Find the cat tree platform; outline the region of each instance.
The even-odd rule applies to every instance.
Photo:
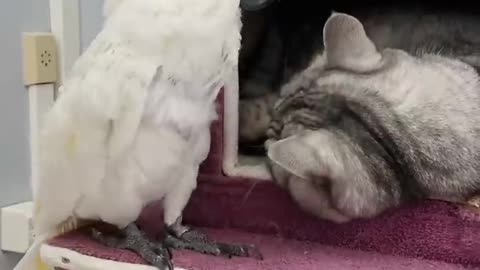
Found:
[[[242,165],[237,156],[238,94],[235,87],[226,87],[218,97],[219,120],[212,125],[212,147],[208,159],[202,164],[198,187],[184,213],[184,222],[206,231],[212,238],[229,242],[255,243],[264,256],[264,260],[245,258],[225,258],[209,256],[188,251],[173,251],[173,262],[178,269],[201,270],[245,270],[264,269],[268,270],[353,269],[480,269],[480,211],[440,201],[427,201],[392,210],[374,219],[356,221],[341,225],[313,218],[299,209],[286,192],[277,187],[271,180],[262,164]],[[128,269],[137,270],[155,270],[133,252],[108,248],[94,242],[80,229],[52,239],[41,248],[42,258],[49,264],[59,269],[72,270]],[[140,225],[152,235],[158,234],[161,224],[161,211],[158,203],[154,203],[144,210],[139,220]]]

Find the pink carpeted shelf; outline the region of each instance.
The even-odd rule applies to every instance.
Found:
[[[174,252],[174,261],[176,265],[188,269],[273,269],[413,269],[480,269],[480,211],[471,210],[464,207],[439,201],[427,201],[393,210],[373,219],[356,221],[342,225],[316,219],[302,212],[284,191],[269,181],[223,176],[222,168],[224,132],[223,117],[223,91],[218,98],[220,118],[212,127],[212,146],[209,158],[202,164],[198,187],[185,211],[184,221],[189,224],[207,229],[215,239],[227,241],[238,241],[258,244],[265,257],[265,261],[237,258],[232,259],[216,258],[186,251]],[[106,248],[94,242],[79,231],[75,231],[51,240],[49,246],[64,248],[79,253],[103,259],[144,264],[140,258],[131,252]],[[156,203],[146,208],[139,219],[139,224],[153,235],[158,233],[162,219],[160,205]]]
[[[470,269],[467,267],[456,264],[449,264],[444,262],[418,259],[398,256],[380,255],[370,252],[357,251],[343,248],[331,247],[311,242],[288,240],[276,237],[242,232],[231,230],[206,230],[214,238],[225,241],[253,242],[261,248],[265,257],[263,261],[241,258],[228,259],[220,257],[212,257],[188,251],[173,251],[174,265],[193,270],[237,270],[251,269],[278,270],[301,269],[334,269],[339,270],[362,269],[382,269],[411,270],[430,269],[451,270]],[[58,246],[75,250],[79,252],[108,260],[119,260],[141,264],[147,264],[133,252],[122,250],[116,250],[102,247],[79,232],[75,232],[55,239],[52,243]]]
[[[393,210],[373,219],[356,221],[341,225],[315,219],[301,211],[285,192],[270,182],[233,181],[224,183],[229,180],[209,177],[194,195],[186,211],[185,220],[191,224],[216,228],[233,228],[256,233],[268,234],[285,239],[307,240],[326,245],[389,255],[394,255],[456,263],[480,268],[480,216],[477,212],[455,205],[439,201],[429,201]],[[151,209],[147,209],[144,222],[149,223],[148,219],[157,209],[153,205]]]

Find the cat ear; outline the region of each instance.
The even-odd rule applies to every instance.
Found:
[[[325,52],[327,60],[328,67],[335,67],[360,72],[367,72],[378,68],[381,63],[382,56],[378,51],[373,42],[369,39],[361,22],[356,18],[347,14],[333,12],[325,24],[323,33],[324,39]]]
[[[275,164],[283,168],[283,169],[296,176],[303,179],[310,179],[310,177],[321,169],[320,164],[316,158],[314,147],[308,144],[307,139],[305,135],[295,135],[282,140],[280,140],[269,145],[267,153],[268,158]]]

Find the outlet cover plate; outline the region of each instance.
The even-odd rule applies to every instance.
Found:
[[[24,73],[23,71],[25,85],[41,84],[46,83],[54,83],[57,79],[57,49],[54,35],[49,32],[28,32],[23,34],[23,61]]]

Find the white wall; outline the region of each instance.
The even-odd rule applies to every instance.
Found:
[[[28,97],[22,81],[21,33],[27,31],[50,31],[50,25],[48,0],[5,0],[0,10],[0,32],[1,36],[0,51],[0,57],[2,65],[0,75],[0,206],[3,206],[30,199],[29,180],[30,173],[28,136],[29,131],[28,108]],[[0,270],[11,270],[22,255],[16,254],[4,254],[0,253]]]
[[[81,39],[81,48],[84,50],[95,37],[100,30],[103,22],[102,10],[103,6],[103,1],[99,0],[84,0],[80,2],[80,15]]]
[[[50,31],[49,6],[49,0],[8,0],[0,9],[0,32],[1,36],[0,57],[4,66],[0,75],[0,207],[30,199],[29,179],[30,173],[28,136],[29,132],[28,109],[28,96],[22,82],[21,32],[30,31]],[[84,49],[95,37],[102,25],[102,0],[81,0],[80,4],[81,10],[81,45]],[[0,253],[0,270],[11,270],[21,258],[21,254]]]
[[[11,0],[5,2],[0,11],[0,32],[1,36],[0,51],[0,58],[4,66],[0,73],[0,207],[30,199],[29,179],[30,175],[29,151],[28,138],[29,134],[28,107],[28,98],[26,90],[22,82],[21,32],[34,31],[50,31],[49,6],[49,0]],[[95,37],[102,25],[102,0],[85,0],[80,2],[81,12],[81,44],[84,49]],[[0,270],[12,270],[20,258],[21,254],[0,253]]]
[[[0,56],[3,66],[0,73],[0,187],[0,206],[24,200],[29,198],[29,165],[28,128],[28,96],[22,82],[22,76],[21,33],[27,31],[49,31],[50,26],[48,0],[17,0],[5,2],[0,11],[0,32],[1,36],[0,51]]]

